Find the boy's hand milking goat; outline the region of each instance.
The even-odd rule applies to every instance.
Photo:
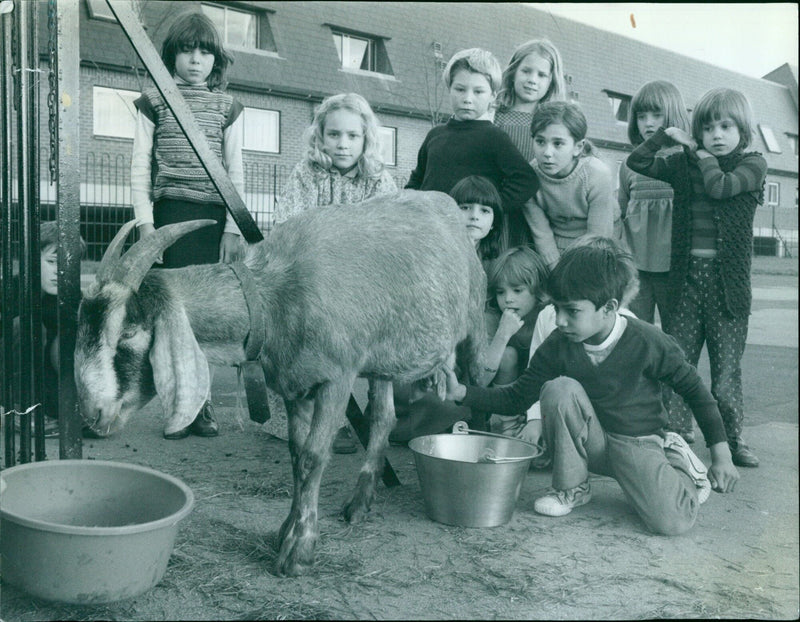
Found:
[[[356,489],[342,511],[349,522],[357,522],[370,508],[388,437],[395,421],[392,382],[410,382],[442,374],[443,367],[458,349],[460,367],[477,380],[485,337],[483,314],[486,278],[454,201],[444,193],[407,191],[358,204],[306,211],[277,226],[268,240],[249,247],[244,261],[256,283],[266,323],[260,358],[268,384],[287,401],[290,444],[294,478],[292,510],[280,529],[279,574],[298,575],[312,565],[317,534],[318,487],[357,376],[370,379],[370,439]],[[93,430],[104,435],[122,427],[129,416],[158,393],[166,412],[168,432],[189,424],[210,394],[208,364],[233,365],[243,362],[251,322],[240,284],[227,264],[198,265],[170,270],[149,270],[160,253],[180,236],[204,224],[196,221],[163,227],[119,256],[130,226],[124,227],[109,247],[98,270],[96,281],[81,303],[75,359],[76,380],[83,418]]]

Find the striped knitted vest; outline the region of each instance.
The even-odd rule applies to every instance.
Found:
[[[222,199],[163,99],[156,89],[144,89],[143,95],[151,105],[156,115],[153,146],[154,158],[153,201],[164,198],[202,203],[222,203]],[[198,125],[205,135],[213,153],[222,161],[222,150],[223,132],[226,127],[233,102],[232,96],[222,92],[210,91],[207,86],[178,85],[182,94],[193,113]]]

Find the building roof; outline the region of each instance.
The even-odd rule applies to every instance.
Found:
[[[786,134],[798,135],[797,74],[794,70],[794,91],[782,67],[768,75],[769,79],[754,78],[521,4],[510,3],[362,2],[237,2],[267,11],[278,54],[235,52],[235,62],[229,75],[231,87],[315,99],[339,92],[356,91],[368,99],[377,111],[426,115],[440,103],[445,112],[448,106],[433,52],[433,42],[440,44],[445,62],[456,50],[478,46],[492,51],[504,67],[516,45],[534,37],[548,37],[562,53],[565,73],[572,78],[571,86],[589,121],[589,137],[613,146],[627,146],[626,125],[615,120],[605,90],[632,96],[643,83],[661,78],[676,84],[690,109],[709,88],[724,86],[741,90],[753,105],[757,124],[770,126],[782,153],[769,152],[760,131],[754,140],[753,148],[764,153],[771,169],[797,174],[798,161]],[[81,10],[81,52],[83,61],[122,67],[138,64],[118,25],[90,20],[85,5]],[[386,76],[341,70],[330,27],[382,38],[393,75]],[[152,0],[143,4],[143,17],[155,45],[159,48],[178,3]],[[199,9],[199,2],[181,3],[182,10]]]

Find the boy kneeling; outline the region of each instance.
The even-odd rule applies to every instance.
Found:
[[[734,466],[717,403],[675,341],[658,328],[637,319],[618,314],[619,302],[628,285],[624,251],[584,246],[567,249],[551,274],[547,285],[556,310],[556,329],[536,351],[527,369],[511,386],[491,389],[460,385],[453,373],[448,375],[447,398],[479,410],[504,414],[524,412],[539,398],[541,405],[544,439],[553,452],[553,492],[536,500],[534,510],[541,514],[560,517],[590,500],[589,472],[614,477],[650,531],[675,536],[693,527],[700,505],[708,498],[711,488],[719,492],[732,492],[739,475]],[[689,404],[711,451],[712,465],[709,471],[679,435],[665,431],[667,415],[661,399],[661,382],[670,386]]]

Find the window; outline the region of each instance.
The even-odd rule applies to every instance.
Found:
[[[768,151],[775,153],[781,153],[781,149],[770,127],[763,125],[758,125],[763,139]]]
[[[780,201],[780,184],[776,182],[768,182],[766,185],[767,205],[774,206],[779,205]]]
[[[391,66],[389,62],[384,43],[384,38],[371,36],[363,34],[351,33],[333,28],[332,33],[334,42],[342,69],[353,71],[364,71],[392,75]]]
[[[383,126],[378,128],[378,137],[380,145],[380,151],[384,164],[388,166],[396,166],[396,143],[397,129],[393,127]]]
[[[798,135],[787,133],[786,135],[792,152],[796,157],[798,154]]]
[[[95,86],[93,90],[93,132],[95,136],[106,136],[133,139],[135,131],[136,110],[133,101],[139,97],[139,92]]]
[[[606,91],[615,119],[619,122],[627,123],[628,119],[631,100],[630,96],[608,91]]]
[[[225,46],[273,52],[277,51],[267,14],[262,12],[247,11],[243,9],[209,4],[201,4],[203,13],[213,22],[220,34]]]
[[[89,17],[92,19],[115,22],[117,21],[114,15],[105,0],[86,0],[87,7],[89,12]]]
[[[280,153],[280,113],[277,111],[252,108],[245,107],[243,113],[243,126],[244,134],[242,149],[270,153]]]

